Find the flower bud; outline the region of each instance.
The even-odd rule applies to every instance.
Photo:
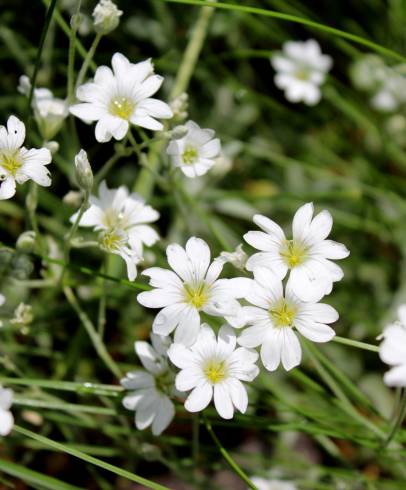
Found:
[[[59,149],[59,143],[56,141],[49,141],[44,144],[45,148],[46,148],[52,153],[50,154],[55,154]]]
[[[119,24],[119,19],[123,12],[124,11],[119,10],[115,4],[110,0],[100,0],[93,11],[94,25],[96,31],[105,34],[107,34],[115,29]]]
[[[183,120],[187,118],[188,114],[188,94],[184,92],[178,96],[171,101],[169,105],[172,110],[173,114],[173,118],[179,120]]]
[[[34,231],[32,230],[28,230],[30,231],[23,232],[18,238],[16,242],[16,246],[17,250],[26,253],[30,253],[34,250],[36,241],[36,235]]]
[[[70,191],[63,197],[62,201],[66,204],[72,207],[76,208],[80,207],[81,204],[83,200],[83,196],[82,192],[78,191]]]
[[[86,150],[85,152],[82,148],[79,153],[75,157],[75,161],[76,179],[79,187],[85,191],[90,192],[92,188],[93,184],[93,174],[87,155]]]

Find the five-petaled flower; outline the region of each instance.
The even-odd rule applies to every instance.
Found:
[[[274,79],[276,86],[285,91],[285,96],[289,102],[298,102],[302,101],[308,105],[315,105],[320,101],[321,95],[320,86],[324,81],[327,73],[330,69],[332,65],[332,60],[330,56],[322,54],[319,44],[315,40],[311,39],[304,42],[299,42],[289,41],[283,44],[283,51],[272,56],[271,61],[272,65],[277,72]]]
[[[174,375],[168,366],[167,353],[169,345],[167,340],[157,335],[151,334],[152,346],[144,341],[135,341],[135,351],[145,369],[129,372],[121,381],[121,385],[131,392],[123,398],[124,407],[135,412],[135,422],[137,429],[143,430],[152,425],[152,433],[159,436],[169,425],[175,414],[175,409],[170,397],[178,394],[174,386]]]
[[[25,127],[24,123],[14,116],[10,116],[7,122],[7,128],[0,125],[0,200],[9,199],[15,194],[16,188],[16,183],[22,184],[31,179],[38,184],[42,186],[51,186],[50,174],[46,166],[50,163],[52,159],[50,151],[46,148],[36,149],[28,149],[22,146],[25,139]]]
[[[176,329],[174,338],[175,342],[191,345],[195,342],[200,328],[200,312],[225,318],[234,325],[239,325],[241,308],[237,298],[243,294],[239,283],[244,284],[245,278],[223,279],[218,279],[223,267],[223,262],[215,260],[210,264],[211,258],[210,250],[206,242],[199,238],[193,237],[187,241],[185,249],[177,244],[170,244],[166,250],[168,262],[173,271],[157,267],[147,269],[142,273],[150,277],[150,283],[155,289],[140,293],[137,298],[142,305],[151,308],[163,308],[156,317],[152,325],[153,332],[162,335],[169,335]]]
[[[97,141],[102,142],[110,141],[112,137],[118,140],[122,140],[128,132],[130,123],[145,128],[153,130],[162,130],[163,124],[155,119],[167,119],[172,117],[172,112],[168,104],[151,97],[160,87],[164,78],[154,73],[151,60],[146,60],[133,65],[126,57],[119,53],[115,53],[112,58],[112,70],[106,66],[97,67],[94,80],[78,87],[76,94],[77,99],[81,102],[70,107],[70,112],[84,121],[88,123],[96,121],[95,136]]]
[[[221,148],[220,140],[214,137],[215,133],[212,129],[202,129],[197,124],[192,121],[188,121],[185,125],[188,131],[184,137],[177,139],[173,139],[169,144],[167,148],[167,154],[170,155],[173,165],[180,168],[187,177],[192,178],[204,175],[215,163],[215,159],[219,156]]]
[[[304,301],[317,301],[331,292],[333,283],[342,279],[343,275],[342,269],[329,259],[342,259],[348,256],[349,252],[344,245],[331,240],[326,240],[331,230],[333,222],[331,215],[327,210],[323,210],[313,218],[314,209],[312,203],[307,203],[297,210],[294,217],[292,227],[293,239],[286,239],[283,229],[276,223],[263,215],[255,215],[253,221],[264,231],[250,231],[244,235],[244,239],[252,246],[262,252],[251,255],[247,262],[247,269],[251,271],[260,266],[268,267],[283,280],[286,275],[290,269],[290,286],[294,293]]]
[[[398,309],[399,321],[391,324],[386,327],[382,335],[383,339],[384,339],[380,346],[379,354],[382,361],[391,366],[391,368],[384,376],[384,381],[387,386],[406,387],[406,304],[402,304]]]
[[[262,362],[267,370],[272,371],[276,370],[281,362],[285,370],[289,370],[301,363],[301,348],[298,338],[294,332],[295,328],[305,337],[315,342],[329,342],[335,335],[334,330],[326,324],[335,322],[338,318],[338,313],[334,308],[327,304],[312,302],[303,302],[293,293],[290,279],[287,283],[284,294],[282,281],[267,268],[258,267],[254,271],[254,279],[251,286],[247,290],[245,299],[254,306],[243,306],[245,320],[249,327],[245,328],[238,339],[238,343],[243,346],[249,348],[261,347],[260,353]]]
[[[185,402],[185,408],[191,412],[197,412],[205,409],[213,397],[216,410],[223,419],[232,419],[235,408],[244,414],[248,404],[247,390],[241,381],[251,381],[258,375],[259,370],[255,363],[259,355],[254,351],[240,347],[236,349],[236,337],[234,331],[227,325],[221,327],[217,340],[212,329],[207,325],[203,324],[195,343],[189,348],[181,344],[175,343],[170,346],[168,353],[170,359],[181,371],[177,374],[175,383],[178,390],[183,392],[192,390]]]

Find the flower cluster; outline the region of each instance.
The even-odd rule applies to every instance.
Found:
[[[159,238],[159,234],[149,225],[159,219],[159,213],[150,206],[145,204],[144,200],[138,195],[134,193],[130,194],[126,186],[121,186],[117,189],[109,189],[104,181],[99,186],[98,197],[90,195],[90,206],[80,217],[78,212],[71,217],[73,224],[79,218],[79,227],[91,227],[98,235],[97,239],[101,250],[121,256],[126,263],[129,280],[134,280],[137,274],[136,266],[143,259],[143,246],[152,246]]]
[[[308,339],[317,342],[328,342],[336,335],[330,325],[338,319],[338,312],[328,304],[320,303],[321,298],[332,291],[333,283],[342,279],[344,273],[332,260],[346,258],[349,253],[344,245],[327,239],[332,227],[332,217],[327,210],[314,216],[313,204],[308,203],[297,210],[293,220],[292,239],[287,239],[279,225],[265,216],[255,215],[253,220],[263,231],[250,231],[243,236],[248,243],[259,251],[247,257],[240,245],[234,253],[223,253],[212,261],[209,247],[201,238],[191,237],[184,248],[177,244],[167,246],[167,259],[172,271],[155,266],[142,272],[149,277],[152,289],[138,294],[138,302],[146,307],[160,309],[152,324],[153,336],[160,335],[169,340],[166,354],[171,362],[168,370],[180,369],[174,378],[174,388],[180,392],[190,392],[185,401],[186,411],[197,412],[205,409],[212,399],[219,415],[226,419],[232,418],[235,408],[244,414],[248,405],[248,394],[243,382],[251,382],[259,373],[256,348],[260,347],[260,357],[265,369],[275,371],[281,363],[287,371],[301,363],[301,346],[295,330]],[[219,278],[224,265],[228,261],[235,262],[239,271],[244,270],[254,277]],[[225,322],[216,335],[212,325],[201,321],[211,317],[221,317]],[[169,367],[165,360],[165,370]]]

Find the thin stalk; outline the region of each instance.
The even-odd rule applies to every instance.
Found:
[[[301,17],[272,10],[253,7],[249,6],[216,2],[201,0],[161,0],[170,3],[177,3],[201,6],[211,6],[212,8],[242,12],[274,18],[285,21],[301,24],[349,40],[353,42],[367,47],[388,57],[404,62],[406,61],[406,57],[397,52],[369,40],[348,32]]]
[[[101,292],[99,302],[98,314],[97,331],[101,339],[103,339],[106,322],[106,281],[103,277],[101,280]],[[108,257],[107,254],[104,260],[102,268],[103,273],[107,273],[107,263]]]
[[[211,437],[218,448],[223,457],[230,467],[238,477],[242,479],[252,490],[258,490],[258,489],[236,462],[233,459],[222,445],[213,430],[211,424],[205,416],[204,418],[205,426]]]
[[[46,37],[54,11],[56,6],[57,0],[51,0],[46,15],[43,29],[42,30],[36,59],[34,71],[31,81],[31,85],[28,100],[28,105],[31,109],[31,105],[35,87],[38,73],[44,44]]]
[[[113,473],[134,482],[138,483],[146,488],[154,490],[172,490],[167,487],[153,482],[144,478],[94,457],[65,444],[60,443],[26,429],[17,425],[14,425],[13,431],[17,433],[41,443],[52,449],[63,452]]]
[[[195,69],[196,64],[204,43],[210,19],[214,11],[212,7],[206,6],[201,9],[188,44],[185,51],[173,86],[169,96],[170,100],[187,90],[190,81]],[[149,198],[152,192],[155,180],[155,175],[159,175],[160,160],[160,156],[165,144],[165,139],[158,142],[150,147],[148,167],[141,170],[134,189],[138,193],[146,199]]]
[[[101,415],[116,416],[117,412],[114,410],[109,408],[86,405],[67,403],[54,403],[47,400],[45,401],[43,400],[31,399],[23,397],[16,397],[13,402],[13,406],[14,405],[24,406],[34,408],[40,408],[48,410],[59,410],[71,413],[75,412],[90,413],[96,415]]]
[[[398,414],[394,421],[393,425],[390,431],[388,436],[382,445],[380,450],[384,450],[387,446],[388,447],[391,442],[395,437],[403,422],[405,418],[406,414],[406,390],[404,390],[400,401],[398,407]]]
[[[67,75],[67,92],[69,102],[73,98],[74,86],[74,67],[76,48],[76,35],[78,27],[80,9],[81,5],[81,0],[77,0],[77,4],[75,12],[73,16],[73,21],[71,25],[69,40],[68,68]]]
[[[83,311],[72,290],[70,287],[64,287],[63,290],[68,301],[77,314],[88,334],[97,353],[108,369],[113,373],[116,378],[121,378],[122,374],[121,371],[108,352],[103,342],[92,323],[87,314]]]
[[[358,341],[338,336],[333,337],[333,341],[346,345],[357,348],[369,351],[378,353],[379,351],[379,346]]]
[[[88,69],[92,61],[98,45],[103,35],[100,31],[96,35],[83,63],[79,72],[76,83],[76,89],[82,84],[86,75]]]

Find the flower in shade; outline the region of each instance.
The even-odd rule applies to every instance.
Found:
[[[383,341],[380,346],[379,354],[382,361],[392,367],[384,376],[384,381],[386,385],[395,387],[406,387],[406,304],[404,304],[399,307],[398,311],[399,321],[391,324],[386,327],[382,335]]]
[[[298,330],[303,336],[312,341],[321,343],[330,341],[335,335],[334,331],[328,324],[335,322],[338,318],[338,313],[334,308],[327,304],[312,302],[303,302],[293,293],[289,279],[284,293],[282,281],[267,268],[258,267],[254,271],[254,279],[251,286],[247,291],[245,298],[252,306],[243,307],[245,320],[248,327],[244,329],[238,339],[238,343],[243,346],[249,348],[261,347],[260,353],[262,362],[267,370],[272,371],[276,370],[281,362],[285,369],[290,370],[301,363],[301,347],[294,330]]]
[[[77,99],[81,102],[70,107],[70,112],[84,121],[89,123],[97,120],[95,135],[97,142],[108,142],[112,137],[118,140],[122,140],[128,132],[130,124],[132,124],[153,130],[160,130],[164,127],[157,119],[167,119],[172,117],[172,111],[167,104],[150,96],[157,92],[163,81],[163,77],[154,74],[152,62],[148,60],[135,64],[131,63],[126,57],[119,53],[115,53],[112,58],[112,70],[106,66],[102,66],[97,69],[93,80],[78,87],[76,94]]]
[[[315,40],[311,39],[303,42],[287,41],[283,46],[283,50],[272,56],[271,61],[272,66],[277,72],[274,79],[276,86],[285,91],[285,96],[288,101],[296,103],[302,101],[308,105],[315,105],[321,100],[321,94],[320,87],[324,81],[327,73],[332,66],[332,57],[322,54],[319,44]]]
[[[219,139],[214,137],[216,133],[211,129],[202,129],[197,124],[192,121],[188,121],[185,125],[187,132],[185,136],[181,138],[171,140],[167,148],[167,154],[170,155],[172,162],[175,167],[179,167],[186,176],[192,178],[203,175],[215,164],[215,160],[220,154],[221,147]]]
[[[250,382],[258,375],[259,370],[255,363],[258,357],[257,352],[240,347],[236,349],[236,337],[234,331],[228,326],[221,327],[217,339],[212,329],[207,325],[202,325],[196,341],[192,347],[188,348],[182,344],[173,343],[167,352],[170,359],[181,371],[177,374],[175,384],[177,389],[183,392],[192,390],[185,402],[185,408],[191,412],[197,412],[205,409],[213,398],[215,407],[220,416],[225,419],[232,419],[235,408],[244,414],[248,405],[248,398],[246,389],[242,381]]]
[[[5,389],[0,384],[0,435],[4,436],[8,435],[11,431],[13,427],[14,423],[14,419],[12,414],[10,410],[13,400],[13,391],[10,389]]]
[[[145,369],[129,372],[121,381],[121,385],[131,392],[124,397],[123,402],[124,407],[135,412],[135,424],[139,431],[151,426],[153,435],[160,435],[168,426],[176,413],[170,397],[177,394],[174,385],[174,373],[169,369],[167,358],[168,342],[159,336],[151,334],[152,346],[144,341],[135,341],[135,351]]]
[[[145,204],[144,200],[138,195],[134,193],[130,194],[125,185],[115,189],[109,189],[104,181],[100,184],[98,197],[90,195],[90,206],[81,217],[79,225],[83,227],[91,227],[94,231],[99,232],[99,243],[102,249],[108,252],[118,254],[126,261],[129,279],[133,280],[136,276],[136,265],[142,260],[143,246],[151,246],[159,239],[159,235],[149,224],[159,219],[159,213],[150,206]],[[71,223],[77,220],[78,212],[71,217]]]
[[[243,238],[252,246],[262,252],[251,255],[247,262],[247,269],[252,271],[255,267],[262,266],[268,267],[283,280],[290,269],[290,286],[294,293],[304,301],[317,301],[326,294],[331,292],[333,283],[342,279],[344,271],[330,259],[342,259],[348,256],[349,252],[344,245],[327,239],[332,227],[333,222],[331,214],[325,209],[313,218],[314,208],[312,203],[307,203],[298,209],[294,215],[292,227],[292,239],[287,239],[281,227],[273,221],[263,215],[255,215],[253,221],[264,231],[249,231]]]
[[[37,149],[28,149],[22,146],[25,139],[25,127],[24,123],[14,116],[10,116],[7,122],[7,128],[4,126],[0,126],[0,200],[9,199],[15,194],[16,188],[16,184],[22,184],[31,179],[38,184],[42,186],[51,186],[51,181],[49,172],[46,167],[51,161],[51,154],[49,150],[45,148]]]
[[[214,260],[211,264],[211,256],[209,246],[201,239],[193,237],[187,241],[185,249],[177,244],[170,244],[166,250],[168,262],[173,271],[157,267],[147,269],[142,273],[150,277],[150,283],[155,289],[140,293],[137,298],[141,305],[151,308],[163,308],[156,317],[152,327],[154,332],[161,335],[170,335],[176,328],[174,342],[190,345],[196,340],[200,326],[200,312],[216,316],[222,316],[234,325],[238,325],[241,320],[239,316],[241,308],[236,298],[241,297],[246,278],[218,279],[223,267],[223,262]]]

